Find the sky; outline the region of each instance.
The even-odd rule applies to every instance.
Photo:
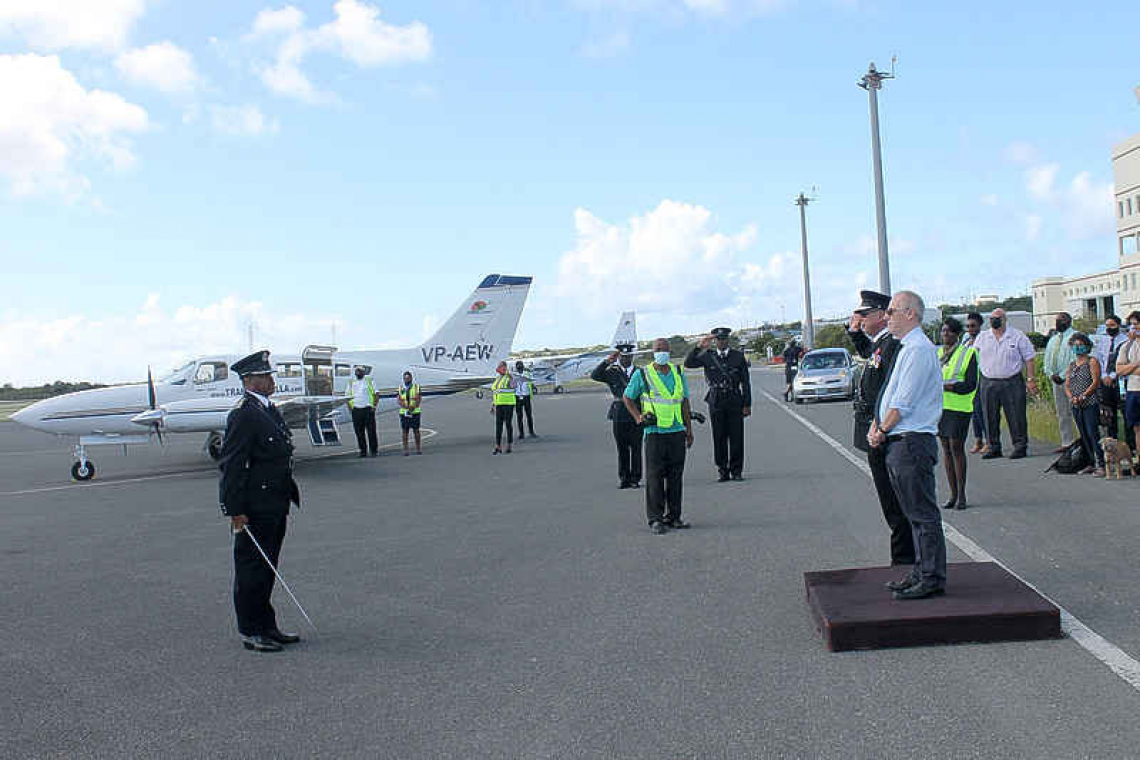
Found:
[[[535,276],[515,348],[603,344],[622,310],[637,309],[641,338],[803,316],[798,193],[806,192],[814,314],[826,318],[850,313],[860,288],[878,285],[867,94],[856,85],[871,61],[896,73],[879,95],[893,287],[915,289],[933,304],[982,294],[1019,295],[1037,277],[1097,271],[1116,265],[1110,148],[1140,129],[1140,63],[1135,54],[1140,7],[1061,3],[921,3],[890,0],[301,0],[278,4],[251,0],[3,0],[0,11],[0,383],[136,380],[204,353],[246,351],[251,323],[256,343],[284,353],[333,340],[344,349],[416,345],[452,312],[487,273]]]

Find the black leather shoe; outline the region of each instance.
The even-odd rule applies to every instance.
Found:
[[[957,502],[957,496],[951,498],[940,507],[945,510],[949,510],[954,509]]]
[[[957,504],[957,510],[964,510],[968,508],[968,503],[966,499],[960,498]]]
[[[920,582],[921,578],[913,573],[911,573],[900,579],[886,583],[885,587],[892,592],[904,590]]]
[[[894,599],[899,600],[913,600],[922,599],[946,593],[944,588],[927,582],[919,582],[905,589],[894,592]]]
[[[263,637],[284,645],[298,643],[301,639],[300,635],[289,633],[285,633],[277,629],[265,633]]]
[[[358,455],[358,458],[366,458],[367,456],[368,455],[364,452],[360,452]]]
[[[731,479],[735,481],[741,481],[744,479],[741,473],[734,473],[731,475]]]
[[[1008,457],[1012,460],[1020,459],[1027,457],[1027,451],[1023,449],[1024,450],[1016,450]]]
[[[664,523],[671,529],[686,529],[690,528],[690,524],[686,522],[679,518],[675,519],[669,520]]]
[[[242,636],[241,639],[243,647],[248,650],[263,652],[278,652],[283,650],[283,646],[267,636],[261,635],[255,636]]]
[[[631,481],[630,484],[630,488],[637,489],[641,488],[641,482],[639,481]]]
[[[730,479],[730,475],[726,472],[721,472],[718,477],[717,482],[728,482]]]
[[[665,523],[659,521],[655,521],[649,524],[650,529],[654,534],[661,535],[667,533],[669,529]]]
[[[984,460],[1002,458],[1002,452],[999,450],[991,450],[980,457]]]
[[[631,488],[631,484],[627,481],[621,481],[618,488],[621,489],[627,489]]]

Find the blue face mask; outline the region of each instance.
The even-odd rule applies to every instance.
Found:
[[[1073,350],[1076,355],[1081,356],[1086,355],[1091,351],[1090,346],[1082,343],[1078,343],[1073,346]]]
[[[654,351],[654,361],[659,365],[664,365],[668,364],[672,354],[668,351]]]

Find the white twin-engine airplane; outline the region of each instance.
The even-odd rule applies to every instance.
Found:
[[[586,352],[578,354],[537,357],[529,367],[529,371],[536,385],[552,385],[554,393],[562,392],[566,383],[588,376],[602,359],[611,354],[611,350]],[[611,346],[626,344],[637,346],[635,311],[621,313]]]
[[[410,349],[339,351],[334,347],[310,345],[298,355],[271,355],[277,389],[273,400],[291,428],[306,428],[314,445],[340,445],[337,425],[348,420],[345,392],[356,365],[364,366],[380,398],[377,412],[396,410],[396,397],[404,371],[411,370],[423,396],[449,395],[492,382],[498,361],[507,360],[531,284],[532,277],[489,275],[439,330],[422,345]],[[87,456],[86,446],[144,444],[166,433],[207,433],[206,450],[215,460],[220,453],[228,414],[244,393],[240,379],[228,368],[240,355],[221,355],[198,358],[160,380],[146,383],[82,391],[40,401],[12,415],[14,422],[40,431],[78,438],[71,474],[76,480],[89,480],[95,475],[95,466]]]

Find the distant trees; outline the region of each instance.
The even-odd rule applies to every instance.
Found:
[[[20,387],[13,387],[12,383],[5,383],[0,389],[0,401],[6,401],[39,400],[78,391],[104,387],[103,385],[86,382],[67,382],[58,380],[53,383],[46,383],[42,386]]]

